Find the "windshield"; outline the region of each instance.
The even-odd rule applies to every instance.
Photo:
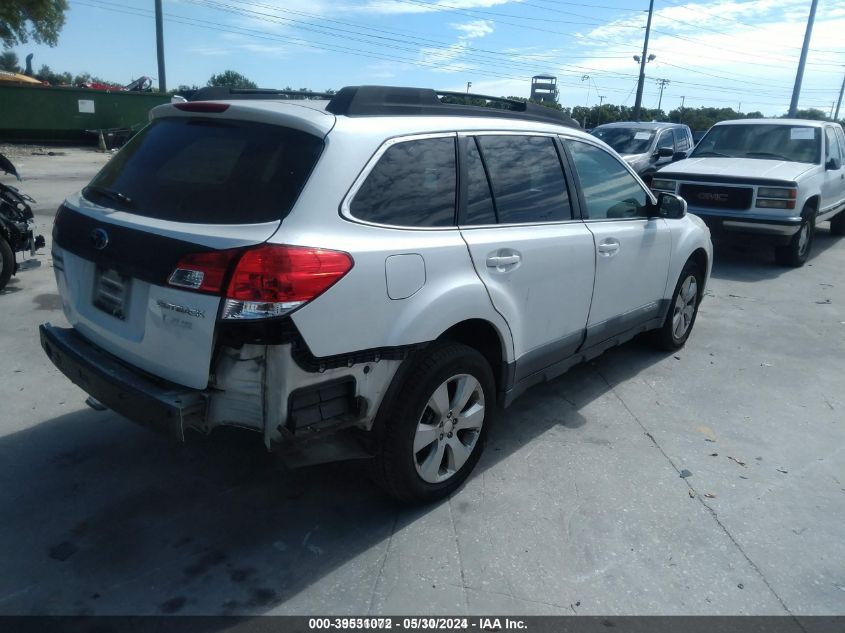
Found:
[[[651,146],[655,133],[653,130],[643,128],[631,127],[611,127],[603,128],[599,127],[592,131],[592,134],[611,146],[618,154],[640,154],[648,152]]]
[[[808,163],[818,163],[820,159],[820,132],[819,128],[781,124],[740,124],[732,125],[714,126],[697,145],[690,157],[731,157],[750,158]]]
[[[280,126],[241,121],[183,118],[158,119],[136,135],[103,169],[82,192],[84,196],[94,202],[149,217],[182,222],[218,224],[258,223],[283,219],[294,204],[323,148],[322,140],[304,132]]]

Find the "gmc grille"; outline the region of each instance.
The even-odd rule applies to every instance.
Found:
[[[713,185],[681,184],[679,194],[692,206],[738,210],[744,210],[750,207],[754,190],[749,187],[733,187]]]

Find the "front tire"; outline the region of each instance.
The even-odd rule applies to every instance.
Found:
[[[376,482],[392,496],[404,502],[431,502],[448,496],[463,483],[480,458],[495,406],[495,391],[493,375],[487,360],[476,350],[460,343],[443,342],[434,344],[421,353],[399,387],[380,410],[374,431],[379,438],[373,466]]]
[[[815,232],[815,225],[812,215],[812,210],[806,208],[802,214],[802,222],[798,231],[790,240],[788,244],[775,247],[775,257],[776,263],[783,266],[796,267],[802,267],[806,262],[810,253]]]
[[[653,341],[658,348],[667,351],[674,351],[684,346],[692,330],[697,314],[703,288],[703,273],[697,264],[692,261],[688,261],[682,271],[671,299],[669,310],[662,327],[654,332]]]
[[[15,270],[15,256],[8,242],[0,235],[0,291],[4,289]]]
[[[832,235],[839,236],[845,236],[845,211],[843,211],[834,216],[830,221],[830,231]]]

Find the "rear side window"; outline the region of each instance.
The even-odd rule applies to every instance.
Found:
[[[572,213],[562,167],[552,138],[532,136],[484,136],[476,137],[489,175],[499,224],[548,222],[572,219]]]
[[[419,227],[435,227],[452,226],[455,222],[456,190],[456,165],[454,137],[404,141],[394,144],[385,151],[356,194],[350,205],[350,211],[355,218],[371,222],[396,226]]]
[[[275,125],[226,120],[173,118],[156,120],[137,135],[106,165],[83,192],[86,198],[103,205],[117,207],[143,216],[180,222],[214,224],[238,224],[267,222],[284,218],[294,205],[323,149],[322,139],[304,132]],[[119,193],[124,197],[108,195],[108,191]]]
[[[690,147],[690,141],[689,136],[686,130],[682,129],[674,128],[675,140],[675,147],[677,151],[687,151]]]

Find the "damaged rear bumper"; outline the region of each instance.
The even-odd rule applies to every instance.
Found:
[[[105,406],[137,423],[166,433],[183,442],[185,428],[198,425],[205,418],[206,404],[206,394],[169,383],[149,378],[126,366],[79,335],[71,328],[58,328],[47,323],[39,327],[42,348],[56,367],[74,383]]]

